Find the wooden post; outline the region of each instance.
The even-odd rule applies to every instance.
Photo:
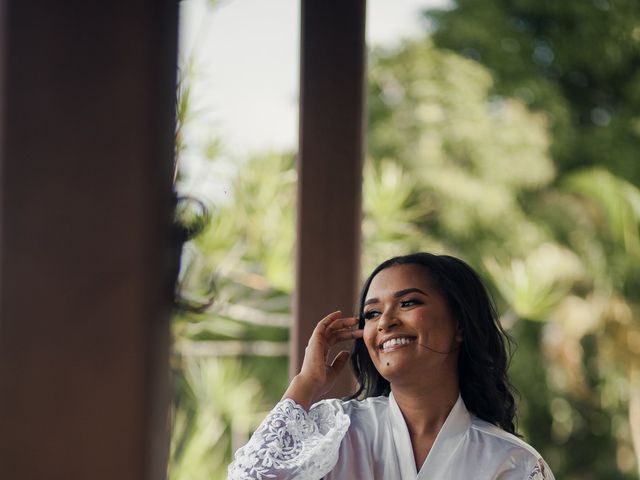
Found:
[[[172,181],[178,5],[176,0],[133,0],[118,2],[0,0],[0,387],[0,461],[2,478],[26,480],[155,480],[165,478],[167,444],[169,322],[171,305],[169,237],[172,215]]]
[[[298,209],[295,300],[290,371],[292,376],[299,371],[308,339],[316,323],[329,312],[340,309],[348,316],[354,312],[359,275],[362,164],[364,127],[365,21],[365,0],[302,0],[300,122],[298,173]],[[331,395],[342,395],[351,391],[352,381],[348,375],[343,375]]]

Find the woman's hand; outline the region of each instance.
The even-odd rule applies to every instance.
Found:
[[[290,398],[307,409],[316,400],[331,389],[337,376],[344,366],[349,358],[349,351],[342,351],[329,363],[328,355],[330,348],[339,342],[362,337],[363,330],[357,329],[358,317],[342,317],[341,311],[336,311],[323,318],[316,326],[307,345],[301,371],[292,381],[283,398]]]

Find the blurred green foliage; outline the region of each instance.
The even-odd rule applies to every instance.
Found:
[[[538,313],[523,301],[520,291],[531,282],[531,271],[536,262],[511,261],[508,270],[489,263],[498,290],[521,317],[546,321],[544,326],[529,326],[521,322],[513,327],[523,349],[541,350],[547,361],[547,391],[527,392],[525,377],[519,380],[518,363],[525,355],[517,355],[513,373],[523,393],[523,425],[540,439],[534,442],[555,461],[558,478],[635,478],[640,471],[640,417],[632,405],[640,401],[640,356],[638,308],[640,277],[638,266],[638,237],[640,166],[638,161],[640,105],[640,3],[634,0],[599,0],[572,2],[525,0],[455,0],[448,9],[425,11],[434,44],[485,66],[494,81],[490,93],[495,99],[517,98],[531,110],[546,117],[551,143],[549,152],[557,171],[551,187],[535,196],[523,196],[532,217],[547,228],[557,243],[577,255],[582,273],[560,287],[548,282],[539,283],[538,295],[549,303]],[[553,422],[549,435],[539,435],[545,417]],[[539,343],[531,340],[535,329],[539,337]]]
[[[592,0],[570,1],[540,0],[454,0],[452,8],[427,11],[435,45],[453,50],[488,67],[495,82],[493,93],[510,98],[519,98],[533,110],[546,112],[552,134],[552,153],[557,165],[562,171],[591,165],[604,165],[615,174],[640,185],[640,163],[636,160],[640,144],[640,69],[640,3],[635,0]]]
[[[419,250],[453,254],[468,260],[487,280],[502,312],[501,321],[518,343],[510,372],[519,393],[520,429],[527,440],[545,456],[559,479],[637,479],[640,459],[640,323],[638,319],[640,283],[640,170],[635,154],[640,133],[640,78],[637,72],[640,20],[637,2],[618,0],[559,2],[532,0],[460,0],[447,10],[428,12],[432,36],[408,41],[391,50],[373,50],[369,59],[368,149],[363,188],[363,275],[387,257]],[[287,345],[293,275],[295,168],[291,153],[265,152],[239,161],[226,187],[227,195],[211,207],[209,227],[184,252],[179,294],[195,303],[214,292],[215,304],[199,313],[179,313],[174,320],[174,366],[176,391],[170,479],[224,478],[230,456],[280,396],[287,384]],[[219,162],[219,138],[208,138],[200,148],[212,162]],[[187,89],[179,103],[179,119],[192,120]],[[178,154],[198,147],[179,142]]]
[[[295,169],[292,155],[265,154],[248,159],[238,170],[239,174],[231,181],[229,199],[212,208],[209,226],[185,248],[178,295],[189,299],[192,305],[205,297],[203,290],[213,292],[215,300],[212,306],[198,312],[181,311],[176,314],[173,320],[175,397],[172,417],[173,429],[169,476],[170,480],[224,479],[232,452],[246,442],[248,436],[286,389],[288,368],[288,329],[291,320],[290,295],[292,288]]]
[[[616,347],[621,358],[605,371],[588,368],[591,361],[611,361],[600,351],[611,338],[603,330],[622,322],[613,312],[618,305],[630,308],[635,299],[625,295],[624,283],[630,280],[634,270],[610,268],[621,257],[630,259],[640,217],[634,209],[637,187],[602,170],[560,171],[550,157],[551,132],[545,114],[528,110],[521,100],[494,96],[494,85],[488,71],[477,62],[434,47],[429,39],[405,43],[398,51],[375,52],[371,68],[370,161],[378,171],[392,165],[396,175],[411,178],[412,196],[401,190],[401,198],[415,198],[413,205],[406,202],[400,218],[419,218],[403,228],[394,227],[385,239],[387,211],[383,208],[375,210],[366,202],[371,193],[365,189],[366,261],[379,262],[380,243],[395,243],[397,250],[420,249],[451,253],[465,258],[490,280],[504,314],[502,320],[520,344],[512,369],[513,382],[521,393],[521,431],[548,459],[561,478],[633,478],[634,461],[626,401],[627,388],[609,390],[612,396],[605,407],[600,394],[609,382],[628,383],[628,363],[636,354],[624,341]],[[375,198],[376,206],[393,201],[393,192],[386,198]],[[628,332],[636,332],[637,325],[630,319]]]

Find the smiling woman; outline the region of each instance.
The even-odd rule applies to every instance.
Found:
[[[453,382],[457,385],[457,350],[462,340],[462,332],[459,322],[454,319],[443,296],[425,273],[424,268],[418,265],[407,264],[394,266],[381,270],[371,281],[361,315],[363,322],[363,336],[367,354],[379,375],[388,381],[398,385],[405,380],[419,388],[420,381],[433,380],[424,375],[425,371],[438,374],[443,379]]]
[[[439,355],[440,367],[436,370],[445,378],[455,381],[467,406],[475,415],[499,426],[510,433],[515,433],[514,421],[515,407],[507,376],[509,340],[499,324],[494,306],[480,278],[466,263],[454,257],[424,253],[418,253],[388,260],[377,267],[365,282],[360,299],[360,328],[366,328],[371,309],[370,303],[377,290],[385,287],[385,282],[398,285],[422,286],[424,290],[422,297],[416,295],[416,300],[424,304],[419,308],[421,318],[430,323],[429,327],[422,326],[426,335],[418,340],[421,347]],[[391,390],[389,380],[373,361],[376,356],[361,342],[356,342],[351,362],[358,379],[359,389],[353,397],[388,395]],[[423,371],[427,366],[420,361]],[[438,355],[431,361],[438,361]],[[405,314],[409,309],[404,307]]]
[[[336,479],[355,478],[549,480],[554,478],[548,466],[535,450],[516,436],[514,425],[515,408],[506,373],[508,361],[507,339],[498,322],[494,307],[480,278],[466,263],[453,257],[418,253],[388,260],[376,268],[363,285],[358,317],[343,317],[341,312],[333,312],[319,322],[309,341],[301,371],[292,381],[282,400],[262,423],[247,445],[239,450],[229,468],[229,478],[268,478]],[[329,390],[337,374],[349,358],[349,352],[341,352],[329,365],[327,355],[331,345],[349,339],[356,339],[350,360],[358,381],[358,389],[350,399],[314,402]]]

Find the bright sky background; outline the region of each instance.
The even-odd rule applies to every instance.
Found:
[[[223,203],[230,198],[231,181],[246,155],[253,152],[297,150],[298,124],[299,16],[299,0],[218,0],[213,9],[208,0],[181,0],[180,5],[180,64],[184,65],[185,59],[192,58],[195,70],[191,96],[198,116],[182,130],[184,142],[187,146],[203,145],[212,139],[220,139],[222,149],[214,162],[208,161],[198,148],[185,150],[180,157],[180,181],[177,187],[181,193],[195,196],[210,205]],[[429,7],[447,7],[451,0],[367,0],[367,42],[369,46],[392,46],[402,39],[422,35],[426,27],[421,20],[420,10]]]
[[[192,54],[195,58],[197,84],[194,89],[195,103],[206,112],[195,129],[201,135],[216,134],[221,138],[226,154],[232,156],[270,149],[295,149],[297,145],[299,42],[299,0],[219,0],[215,8],[207,7],[207,0],[182,0],[181,5],[181,39],[180,53],[182,60]],[[420,35],[424,30],[419,11],[429,6],[446,6],[450,0],[369,0],[367,7],[367,40],[369,45],[392,45],[402,38]]]

